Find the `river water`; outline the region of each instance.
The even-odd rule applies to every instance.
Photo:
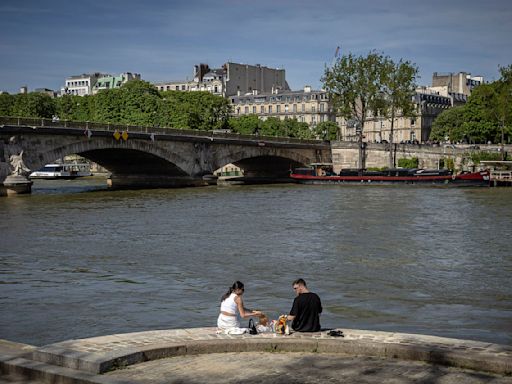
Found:
[[[243,186],[127,191],[105,191],[105,180],[85,179],[72,181],[36,181],[32,195],[0,198],[0,338],[38,345],[74,338],[155,329],[215,326],[220,297],[236,279],[246,284],[244,299],[247,307],[264,310],[272,319],[289,311],[293,297],[291,282],[298,277],[306,279],[311,290],[319,294],[323,303],[322,326],[420,333],[512,344],[512,189],[462,188],[391,186],[311,186],[287,185]]]

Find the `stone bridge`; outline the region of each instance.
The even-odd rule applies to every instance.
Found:
[[[164,187],[204,185],[203,176],[209,175],[223,166],[231,163],[243,169],[245,178],[255,180],[273,180],[288,177],[290,168],[305,165],[312,162],[331,162],[330,143],[321,141],[284,138],[249,136],[234,134],[160,128],[125,126],[84,122],[54,122],[43,119],[0,118],[0,184],[12,171],[9,161],[11,155],[19,155],[23,151],[22,158],[25,165],[33,171],[67,155],[78,154],[106,168],[111,174],[111,182],[113,187]]]

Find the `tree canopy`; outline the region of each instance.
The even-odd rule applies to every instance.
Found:
[[[339,128],[336,122],[332,121],[324,121],[316,125],[314,132],[318,138],[331,141],[338,140],[338,136]]]
[[[324,74],[321,80],[337,113],[341,116],[348,120],[355,120],[361,130],[370,112],[377,114],[378,109],[382,106],[382,71],[384,58],[381,54],[374,52],[370,52],[366,57],[360,56],[356,56],[351,53],[339,57],[331,68],[326,67]]]
[[[207,92],[184,92],[172,91],[160,92],[147,82],[138,80],[133,80],[118,88],[100,91],[96,95],[88,96],[65,95],[61,97],[53,99],[44,94],[35,93],[12,95],[4,94],[0,95],[0,114],[6,116],[51,118],[55,113],[60,119],[78,121],[90,121],[106,123],[148,126],[158,126],[182,129],[192,129],[207,130],[223,128],[227,127],[230,110],[229,102],[222,97],[213,95]]]
[[[382,76],[382,91],[384,95],[382,101],[382,106],[379,111],[380,115],[389,118],[391,121],[389,140],[390,145],[393,144],[395,118],[398,115],[405,117],[410,117],[414,116],[415,110],[415,106],[413,102],[413,98],[416,88],[416,78],[418,74],[418,69],[416,65],[402,59],[395,63],[392,59],[386,56],[383,60],[381,76]],[[394,151],[390,150],[389,157],[389,168],[395,167]]]
[[[388,56],[373,51],[364,56],[356,56],[351,53],[339,57],[331,68],[327,67],[321,80],[337,113],[347,120],[349,124],[355,125],[361,149],[364,125],[370,115],[376,116],[380,115],[391,119],[391,126],[390,141],[392,142],[393,129],[395,116],[399,113],[403,116],[409,116],[413,114],[414,108],[412,101],[416,86],[415,80],[418,72],[416,65],[402,59],[396,63]],[[394,165],[393,152],[390,150],[390,167]],[[360,151],[360,169],[364,160]]]
[[[460,107],[448,109],[438,116],[434,122],[430,136],[431,140],[444,140],[448,138],[451,142],[464,141],[472,143],[485,143],[489,141],[494,143],[511,142],[512,138],[512,65],[500,68],[501,78],[494,82],[480,85],[474,89],[466,104]]]

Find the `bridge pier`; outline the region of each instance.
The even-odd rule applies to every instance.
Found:
[[[107,180],[108,187],[112,189],[141,189],[164,188],[195,187],[208,185],[207,181],[206,181],[201,178],[197,178],[185,176],[154,175],[152,174],[146,175],[140,174],[112,174]]]
[[[0,195],[7,195],[26,194],[31,193],[31,189],[33,182],[27,179],[26,177],[18,175],[10,175],[5,178],[3,185],[3,191],[0,191]]]

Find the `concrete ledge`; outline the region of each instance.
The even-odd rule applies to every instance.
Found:
[[[245,334],[237,336],[217,334],[215,328],[195,328],[191,329],[165,330],[122,334],[75,340],[70,340],[34,349],[29,355],[17,356],[5,356],[0,359],[0,368],[3,373],[21,374],[49,382],[101,383],[108,379],[100,374],[135,364],[169,357],[215,353],[242,352],[289,352],[334,353],[343,356],[359,356],[418,361],[502,375],[512,375],[512,346],[507,346],[474,341],[444,338],[431,336],[357,330],[343,330],[346,337],[332,337],[323,332],[306,334],[296,333],[289,335],[264,334],[252,335]],[[112,383],[113,377],[108,382]]]

